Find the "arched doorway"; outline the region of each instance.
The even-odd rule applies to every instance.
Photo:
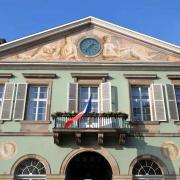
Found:
[[[71,159],[66,169],[66,180],[111,180],[112,178],[112,170],[110,165],[106,159],[101,155],[99,153],[88,151],[86,151],[78,154]]]

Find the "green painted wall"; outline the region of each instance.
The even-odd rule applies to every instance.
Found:
[[[71,73],[75,72],[82,73],[109,73],[110,78],[108,79],[117,93],[117,110],[125,113],[130,114],[130,100],[129,93],[128,80],[122,74],[157,74],[158,79],[154,80],[154,83],[160,83],[165,84],[170,82],[166,75],[172,73],[171,71],[134,71],[136,70],[127,71],[109,70],[111,71],[93,70],[78,70],[74,71],[70,70],[3,70],[2,69],[1,73],[13,73],[14,77],[9,80],[12,82],[25,82],[25,78],[23,77],[22,73],[56,73],[58,77],[53,80],[52,90],[51,107],[51,113],[58,111],[67,111],[67,98],[68,90],[67,92],[68,82],[72,82],[75,80],[71,77]],[[0,142],[11,141],[16,142],[18,149],[16,155],[12,159],[8,160],[0,160],[0,174],[9,174],[10,170],[17,159],[24,155],[29,154],[37,154],[41,156],[47,160],[50,164],[52,173],[58,174],[62,162],[68,153],[72,151],[73,149],[78,148],[74,143],[74,141],[70,141],[69,143],[64,146],[58,146],[53,143],[53,136],[0,136]],[[105,147],[113,156],[117,161],[120,168],[121,174],[127,174],[128,172],[129,166],[133,159],[142,154],[151,154],[161,159],[168,167],[170,173],[175,174],[173,173],[179,174],[180,163],[180,159],[172,161],[166,159],[161,155],[160,150],[160,146],[166,141],[171,141],[180,147],[179,137],[146,137],[143,139],[129,137],[124,147],[120,147],[120,146],[116,144],[112,145],[106,145]],[[0,130],[3,132],[20,132],[20,122],[9,121],[2,124],[0,124]],[[164,122],[159,125],[159,129],[161,133],[177,133],[177,125],[172,122]],[[53,125],[53,121],[49,126],[49,131],[52,131]],[[173,71],[173,74],[179,74],[179,71],[175,72]]]

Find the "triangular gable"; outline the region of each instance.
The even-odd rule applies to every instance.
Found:
[[[4,44],[0,46],[0,61],[45,61],[128,61],[134,60],[141,61],[180,61],[180,47],[159,40],[127,29],[92,17],[89,17],[84,19],[77,21],[55,28],[39,33],[14,41]],[[95,39],[99,43],[100,47],[99,52],[93,56],[89,55],[83,53],[80,46],[82,41],[87,38]],[[93,53],[93,48],[91,50]]]

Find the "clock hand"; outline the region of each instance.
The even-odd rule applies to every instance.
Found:
[[[94,42],[93,44],[89,45],[86,50],[86,52],[92,47],[95,45]]]

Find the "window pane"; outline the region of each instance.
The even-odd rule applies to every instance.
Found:
[[[144,121],[149,121],[150,119],[150,106],[148,101],[144,102],[146,101],[142,102],[143,110],[143,115]]]
[[[141,117],[141,113],[140,102],[136,101],[133,101],[133,120],[141,120],[142,118]]]
[[[47,97],[47,87],[40,87],[40,94],[39,98],[42,99],[46,99]]]
[[[91,91],[92,99],[98,99],[98,88],[96,87],[91,87]]]
[[[88,87],[80,87],[80,97],[81,101],[83,99],[88,99],[89,95],[88,97]]]
[[[135,99],[139,99],[140,97],[139,98],[140,94],[139,91],[139,87],[132,87],[132,98]]]
[[[27,107],[27,112],[26,119],[29,120],[35,120],[36,108],[37,102],[35,101],[29,101]]]
[[[87,102],[81,102],[79,107],[79,111],[83,111],[85,107],[87,104]]]
[[[4,97],[3,96],[4,90],[4,85],[0,85],[0,98]]]
[[[40,114],[42,113],[38,114],[37,120],[45,120],[45,114]]]
[[[98,102],[92,102],[91,112],[98,112]]]
[[[146,87],[142,87],[141,90],[141,98],[144,99],[149,99],[148,88]]]
[[[37,98],[38,91],[38,87],[32,86],[31,86],[29,90],[29,98],[32,99]]]

